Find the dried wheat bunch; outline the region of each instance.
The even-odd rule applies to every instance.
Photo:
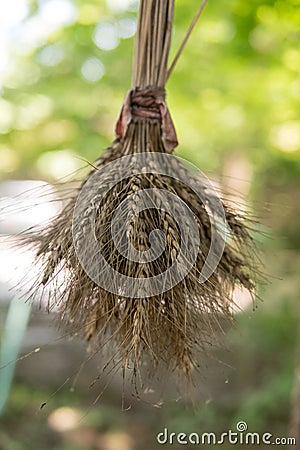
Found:
[[[28,233],[24,239],[37,249],[36,258],[42,268],[41,278],[33,285],[33,291],[50,286],[49,307],[59,304],[61,322],[100,349],[108,342],[113,354],[112,365],[123,367],[132,366],[136,375],[146,360],[153,369],[161,362],[189,378],[193,367],[197,366],[197,352],[212,342],[220,317],[232,318],[233,292],[236,286],[242,287],[254,294],[255,284],[253,257],[253,243],[245,219],[222,201],[209,183],[195,171],[171,154],[177,143],[176,134],[165,100],[165,84],[168,76],[167,67],[173,18],[174,0],[141,0],[136,41],[133,88],[126,96],[116,130],[117,138],[95,163],[93,169],[50,225],[41,232]]]

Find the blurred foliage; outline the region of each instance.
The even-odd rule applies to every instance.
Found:
[[[282,180],[299,177],[300,171],[299,73],[300,69],[300,13],[298,0],[255,0],[251,2],[218,0],[209,3],[168,86],[169,103],[177,127],[180,144],[178,154],[188,158],[205,170],[218,170],[221,174],[224,161],[228,152],[243,154],[253,165],[255,172],[273,177],[274,173]],[[52,161],[53,152],[62,152],[56,155],[57,161],[77,154],[92,162],[114,138],[113,128],[125,93],[130,86],[133,39],[119,37],[130,35],[135,16],[136,2],[123,2],[129,9],[108,7],[121,2],[97,0],[86,1],[78,0],[74,2],[77,18],[67,26],[59,26],[34,42],[27,45],[19,41],[27,34],[21,31],[16,37],[10,64],[3,78],[0,124],[1,138],[2,171],[7,174],[14,172],[16,176],[47,176],[46,162]],[[177,0],[173,46],[173,55],[182,40],[195,10],[194,2]],[[43,2],[31,2],[31,16],[25,19],[22,26],[29,29]],[[112,44],[102,43],[101,32],[112,39]],[[55,171],[48,167],[48,176],[55,175]]]
[[[273,236],[266,244],[267,273],[273,275],[270,286],[262,286],[259,292],[264,303],[250,321],[248,312],[239,316],[237,329],[229,337],[235,375],[223,389],[228,395],[211,398],[195,409],[176,404],[167,406],[159,412],[150,408],[138,418],[129,412],[125,419],[120,411],[110,411],[108,406],[95,408],[87,425],[92,434],[126,432],[142,445],[131,445],[126,441],[129,448],[156,448],[154,433],[167,426],[174,431],[221,431],[235,425],[238,420],[246,420],[254,431],[272,431],[287,436],[290,395],[293,378],[295,336],[299,311],[296,300],[299,296],[299,272],[300,168],[300,15],[299,0],[231,0],[210,0],[167,86],[168,102],[177,130],[180,143],[176,154],[193,162],[206,172],[217,174],[226,188],[252,199],[254,212],[262,218],[263,225],[272,228]],[[130,88],[133,47],[133,30],[138,2],[127,0],[30,0],[28,16],[12,32],[9,64],[1,75],[0,122],[0,173],[2,178],[42,178],[53,181],[96,159],[114,138],[114,127],[126,91]],[[32,441],[39,448],[62,450],[84,449],[71,434],[53,433],[43,414],[35,415],[33,389],[27,386],[17,386],[12,394],[10,406],[4,418],[6,433],[0,432],[0,440],[5,450],[33,450]],[[172,56],[180,45],[195,11],[197,1],[177,0]],[[60,3],[71,8],[65,23],[59,10],[56,15],[59,24],[46,29],[49,6]],[[84,402],[84,394],[78,394],[79,398],[62,393],[59,399],[55,395],[53,409],[58,408],[63,404],[76,408],[73,402]],[[37,27],[37,17],[43,17],[45,29]],[[99,447],[90,445],[85,448],[112,448],[101,441]],[[110,414],[115,416],[115,428],[111,425]],[[37,388],[36,397],[39,401],[43,393]],[[15,430],[15,417],[19,418],[19,427]]]
[[[70,391],[67,387],[53,397],[51,389],[17,383],[12,392],[9,408],[2,419],[2,430],[0,438],[4,450],[31,450],[40,449],[63,450],[110,450],[114,448],[133,450],[160,449],[155,436],[166,427],[173,433],[211,432],[220,434],[226,430],[236,430],[236,424],[241,420],[247,422],[250,432],[270,432],[275,437],[288,436],[289,397],[293,380],[293,351],[295,347],[295,332],[297,319],[286,305],[270,313],[267,307],[262,308],[260,315],[255,316],[255,334],[253,330],[253,323],[248,316],[242,315],[238,316],[238,326],[243,332],[232,331],[229,336],[230,352],[226,361],[222,355],[223,361],[231,365],[228,379],[224,375],[219,375],[214,382],[216,386],[209,380],[201,381],[207,391],[203,399],[193,405],[170,401],[160,409],[145,405],[125,411],[113,403],[101,402],[95,406],[82,390]],[[51,396],[51,400],[44,409],[40,410],[41,401]],[[231,446],[224,443],[223,448],[230,450]],[[182,447],[174,445],[174,449]],[[222,372],[219,366],[218,373]],[[211,446],[202,446],[207,449]]]
[[[210,1],[167,87],[169,105],[177,128],[180,145],[176,153],[193,162],[203,170],[227,177],[247,178],[251,183],[253,198],[286,206],[286,201],[300,178],[300,129],[299,110],[300,88],[300,9],[298,0],[255,0],[251,2],[218,0]],[[2,177],[29,177],[55,180],[83,166],[85,161],[93,162],[104,150],[114,138],[114,126],[119,113],[124,95],[131,85],[131,75],[134,25],[136,18],[137,0],[100,0],[42,0],[27,2],[30,7],[28,16],[12,30],[9,63],[2,74],[2,95],[0,99],[0,173]],[[193,1],[177,0],[172,56],[181,43],[196,9]],[[288,201],[288,210],[278,223],[278,231],[288,233],[294,247],[300,245],[297,229],[291,223],[295,213],[295,203]],[[284,197],[276,198],[276,192],[284,188]],[[55,14],[55,8],[61,8],[61,14]],[[228,171],[228,160],[233,167]]]

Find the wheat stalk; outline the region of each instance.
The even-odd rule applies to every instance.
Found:
[[[216,200],[213,194],[176,159],[165,165],[163,156],[171,151],[170,142],[174,147],[175,138],[168,139],[168,133],[172,133],[171,120],[164,101],[164,90],[168,75],[168,64],[175,0],[141,0],[140,4],[133,71],[133,90],[127,96],[117,127],[119,136],[95,163],[93,169],[51,225],[42,232],[27,234],[24,239],[37,249],[36,256],[43,268],[40,278],[33,287],[32,296],[52,284],[48,305],[60,305],[60,322],[74,333],[79,333],[96,348],[101,350],[109,341],[113,357],[110,361],[113,366],[126,368],[131,363],[135,377],[139,375],[146,360],[150,372],[162,363],[171,370],[175,369],[189,379],[197,364],[198,352],[207,350],[208,345],[216,339],[220,316],[232,321],[233,291],[236,286],[244,287],[254,295],[255,287],[255,275],[252,254],[253,243],[246,222],[223,202],[228,238],[218,265],[206,281],[200,284],[199,277],[208,256],[212,240],[210,211],[206,204],[214,205]],[[132,285],[131,295],[124,295],[121,285],[118,292],[110,292],[97,283],[87,274],[79,260],[76,248],[83,243],[93,220],[99,252],[115,271],[125,276],[154,283],[155,276],[166,271],[180,259],[177,271],[179,282],[166,291],[150,296],[141,296],[137,286]],[[106,170],[104,179],[100,178],[99,183],[90,187],[92,201],[81,210],[81,229],[72,235],[73,217],[79,194],[93,176],[124,156],[130,156],[133,169],[139,154],[156,153],[159,157],[150,161],[147,168],[118,182],[118,171]],[[196,251],[196,258],[188,273],[183,276],[185,261],[180,252],[183,241],[178,222],[170,212],[172,208],[185,229],[190,228],[190,219],[180,213],[178,204],[172,198],[177,198],[186,205],[195,221],[200,238],[200,247],[195,251],[196,243],[188,239],[187,248],[191,254]],[[165,250],[154,260],[136,261],[132,254],[144,255],[152,248],[148,237],[158,228],[164,235]],[[117,245],[113,238],[111,227],[115,211],[129,197],[128,206],[123,213],[123,227],[116,225]],[[151,190],[156,207],[137,212],[145,190]],[[130,241],[131,251],[127,256],[122,255],[123,243]],[[56,284],[60,273],[64,273],[61,285]],[[195,186],[201,193],[200,199],[191,186]],[[162,192],[168,192],[168,201],[162,196]],[[105,186],[107,193],[104,199],[101,194]],[[160,174],[162,165],[166,174]],[[189,185],[179,180],[189,180]],[[93,266],[97,271],[97,260]]]

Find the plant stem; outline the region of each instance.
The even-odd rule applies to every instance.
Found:
[[[133,88],[138,87],[143,88],[150,86],[164,87],[167,79],[167,74],[168,60],[171,42],[174,11],[175,0],[141,0],[139,9],[134,61],[133,68]]]
[[[9,308],[5,324],[0,354],[0,417],[3,412],[9,394],[17,360],[19,355],[30,314],[31,308],[30,304],[23,301],[16,297],[11,302]]]

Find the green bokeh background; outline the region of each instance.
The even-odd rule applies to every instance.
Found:
[[[17,368],[17,376],[2,422],[0,437],[0,450],[28,450],[149,449],[158,448],[155,437],[165,426],[174,432],[211,431],[220,433],[231,428],[240,420],[247,421],[250,431],[271,432],[278,436],[288,436],[290,413],[290,401],[294,378],[297,331],[299,319],[300,215],[300,4],[299,0],[230,0],[210,0],[167,87],[168,103],[177,131],[180,144],[176,153],[194,163],[209,176],[220,181],[226,191],[234,194],[234,199],[246,198],[250,211],[261,220],[263,255],[268,282],[259,287],[258,308],[254,313],[250,307],[238,315],[236,327],[225,335],[227,351],[215,357],[223,363],[205,362],[199,383],[202,387],[202,393],[194,404],[170,401],[160,409],[137,401],[129,412],[122,412],[118,391],[113,400],[108,396],[93,407],[93,397],[80,387],[71,393],[67,385],[55,395],[47,408],[37,413],[38,405],[54,391],[48,371],[37,386],[22,374],[22,367]],[[123,12],[112,12],[107,1],[99,0],[72,0],[79,14],[74,24],[56,29],[40,44],[25,53],[12,46],[9,66],[3,77],[0,101],[0,179],[43,179],[52,183],[98,157],[114,138],[114,127],[125,93],[131,86],[133,38],[121,39],[117,47],[108,51],[98,48],[93,39],[96,25],[109,22],[117,31],[122,19],[136,19],[136,3],[132,2]],[[191,0],[177,0],[172,56],[182,41],[198,3]],[[63,406],[84,415],[87,408],[91,413],[69,432],[57,431],[49,418]],[[87,80],[82,73],[82,67],[92,57],[103,63],[104,76],[94,82]],[[29,21],[38,11],[42,4],[31,0]],[[36,362],[32,357],[32,367],[43,372]],[[5,310],[0,318],[3,326]]]

